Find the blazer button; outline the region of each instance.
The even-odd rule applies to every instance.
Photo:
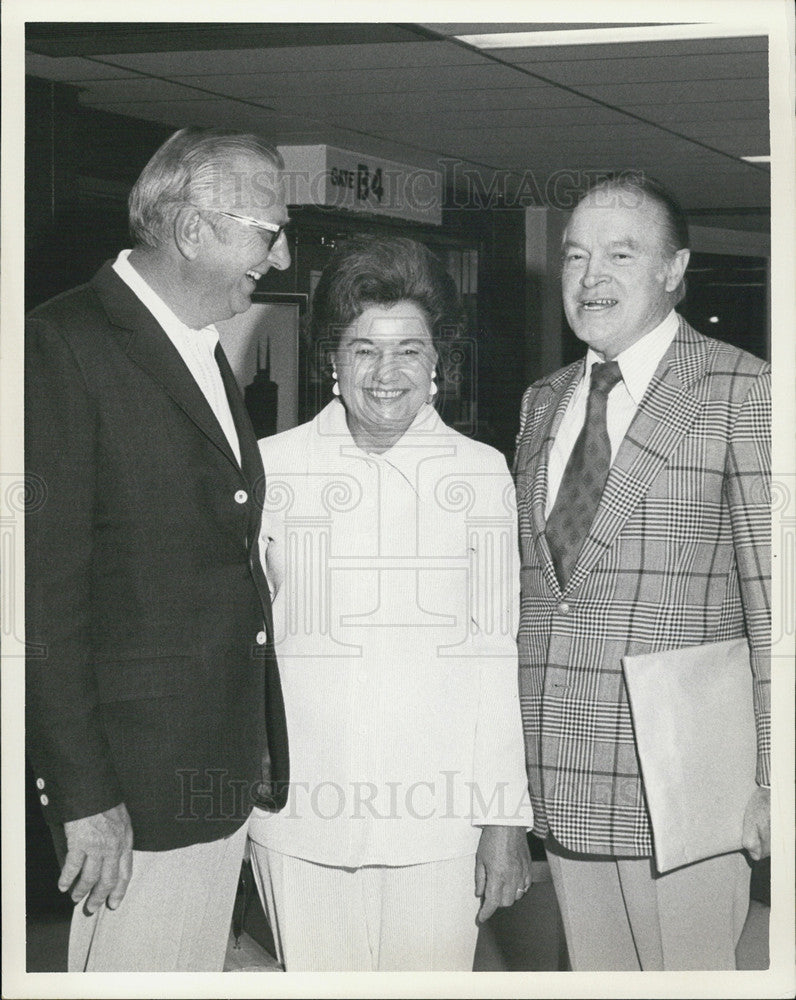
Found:
[[[258,645],[265,645],[267,639],[265,631],[258,632],[256,637],[256,641]]]
[[[235,501],[239,504],[245,504],[248,499],[248,495],[246,491],[242,490],[238,490],[234,495]]]
[[[42,805],[42,806],[46,806],[49,804],[49,800],[47,795],[43,793],[40,797],[40,801]]]
[[[36,780],[36,785],[37,789],[41,790],[45,788],[45,783],[44,779],[40,778],[39,778],[37,779]]]
[[[566,602],[562,602],[558,604],[558,611],[562,614],[568,614],[570,611],[570,605]]]

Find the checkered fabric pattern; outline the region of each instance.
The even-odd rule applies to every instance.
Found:
[[[564,585],[570,576],[578,554],[593,522],[610,468],[611,446],[606,423],[607,398],[610,392],[622,378],[618,362],[613,361],[602,364],[596,362],[591,369],[590,386],[584,425],[576,441],[567,463],[554,506],[547,520],[546,535],[559,582]]]
[[[558,582],[546,535],[544,513],[549,452],[564,413],[584,370],[580,361],[529,387],[523,399],[515,468],[522,553],[522,603],[519,635],[521,704],[526,738],[526,755],[537,836],[551,833],[571,851],[620,856],[650,856],[652,840],[621,664],[622,656],[674,649],[746,636],[751,649],[758,742],[758,782],[768,785],[770,740],[770,367],[750,354],[700,335],[680,318],[679,331],[656,372],[613,462],[592,527],[564,589]]]

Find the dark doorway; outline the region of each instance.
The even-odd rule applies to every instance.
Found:
[[[770,346],[768,326],[767,259],[760,257],[705,253],[692,253],[686,277],[687,292],[685,300],[678,305],[678,310],[691,325],[704,334],[737,346],[763,359],[770,360]]]

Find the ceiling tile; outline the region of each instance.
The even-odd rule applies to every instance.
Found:
[[[768,45],[766,36],[690,39],[650,42],[610,43],[597,43],[593,45],[553,46],[529,46],[513,49],[494,50],[491,54],[502,61],[512,63],[520,63],[526,60],[539,63],[548,62],[555,64],[568,61],[578,61],[582,59],[625,59],[633,57],[648,58],[671,58],[692,55],[698,58],[708,54],[724,54],[732,58],[736,53],[760,52],[767,53]]]
[[[613,105],[625,106],[629,101],[638,107],[648,103],[660,103],[663,96],[670,105],[676,105],[689,100],[712,100],[730,102],[736,100],[765,100],[768,96],[768,79],[739,79],[729,76],[722,80],[709,80],[667,84],[653,83],[622,84],[598,86],[581,86],[578,91]]]
[[[201,92],[178,83],[137,76],[133,79],[94,81],[86,83],[81,94],[81,103],[96,106],[115,104],[136,103],[149,100],[154,102],[190,100],[203,97]]]
[[[404,94],[427,91],[435,95],[438,104],[444,104],[446,91],[480,91],[499,88],[520,89],[546,85],[528,78],[514,69],[485,64],[478,66],[450,66],[413,68],[410,73],[405,69],[349,69],[332,71],[298,70],[280,73],[215,76],[180,76],[176,78],[187,85],[211,89],[219,93],[247,98],[268,94],[280,94],[289,99],[322,95],[340,96],[352,95],[358,98],[363,95],[390,94],[398,105]]]
[[[454,42],[416,40],[408,26],[392,26],[409,41],[317,44],[317,35],[300,24],[287,25],[284,44],[241,48],[242,27],[207,26],[194,51],[185,51],[186,33],[173,32],[176,51],[167,51],[169,25],[157,27],[158,51],[140,51],[147,33],[126,40],[118,29],[107,33],[126,54],[102,54],[103,37],[93,38],[90,57],[75,35],[67,39],[76,56],[29,55],[28,72],[40,78],[79,83],[82,104],[168,125],[219,125],[256,130],[281,144],[328,143],[425,167],[440,160],[495,168],[518,183],[523,176],[555,177],[557,173],[635,166],[657,174],[692,205],[724,208],[768,205],[769,174],[737,160],[740,155],[765,153],[768,148],[767,43],[763,37],[707,39],[619,44],[529,46],[486,54]],[[475,30],[551,29],[564,30],[562,25],[475,25]],[[473,25],[449,24],[432,30],[472,33]],[[58,52],[57,32],[45,43]]]
[[[590,106],[588,100],[562,91],[541,87],[522,87],[450,92],[445,94],[442,102],[439,95],[425,91],[410,92],[403,94],[319,94],[312,97],[295,98],[285,95],[270,95],[269,100],[275,106],[293,108],[297,113],[311,116],[317,111],[338,111],[341,117],[350,111],[367,110],[374,114],[374,124],[378,125],[378,115],[405,106],[409,103],[420,111],[430,111],[466,114],[471,109],[485,109],[504,107],[507,100],[532,112],[536,108],[552,107],[556,108],[585,107]]]
[[[766,53],[738,53],[733,58],[731,72],[728,73],[728,58],[723,55],[694,55],[674,57],[639,57],[606,59],[598,58],[540,63],[534,61],[518,64],[523,69],[536,72],[545,77],[575,88],[585,85],[647,83],[668,84],[695,81],[735,79],[766,79],[768,74]]]
[[[477,65],[487,61],[481,54],[450,43],[423,42],[347,46],[341,45],[216,51],[127,54],[114,56],[113,63],[151,73],[175,75],[238,74],[262,72],[279,73],[295,71],[297,67],[305,67],[314,71],[448,65]]]
[[[128,78],[133,75],[126,69],[119,69],[103,66],[90,60],[77,57],[55,58],[30,52],[26,52],[26,74],[56,81],[69,82],[88,80],[115,79]]]

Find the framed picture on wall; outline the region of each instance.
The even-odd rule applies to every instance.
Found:
[[[263,437],[292,428],[299,423],[299,343],[301,319],[307,307],[308,296],[303,294],[254,292],[250,310],[217,324],[220,340],[245,399],[257,436]]]

